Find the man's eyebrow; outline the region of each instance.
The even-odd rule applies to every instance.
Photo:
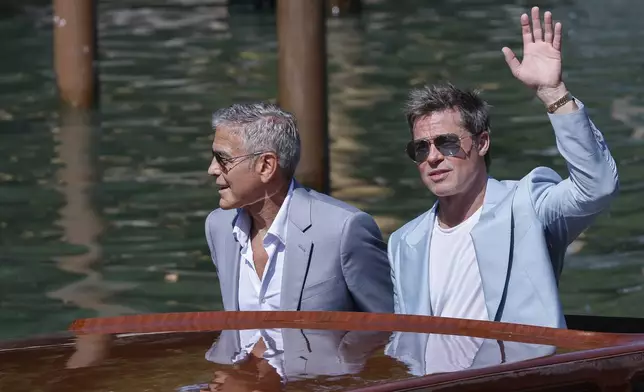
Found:
[[[225,151],[214,148],[212,148],[212,153],[214,157],[215,153],[216,153],[225,158],[231,157],[229,156],[231,155],[226,152]]]

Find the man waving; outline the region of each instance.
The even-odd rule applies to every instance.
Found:
[[[551,12],[545,12],[542,29],[539,8],[531,9],[532,28],[527,13],[520,17],[524,47],[521,62],[507,46],[502,49],[512,74],[531,89],[542,102],[553,129],[558,150],[567,163],[568,175],[564,180],[551,168],[537,167],[518,181],[499,181],[488,176],[490,137],[488,106],[476,93],[461,90],[450,84],[424,87],[410,92],[406,115],[412,139],[407,146],[407,153],[417,166],[423,182],[438,199],[430,209],[392,234],[388,246],[395,296],[395,311],[400,313],[501,321],[564,328],[565,324],[557,288],[567,246],[607,207],[618,191],[618,177],[615,163],[600,132],[591,121],[582,102],[571,95],[563,81],[561,51],[562,27],[560,23],[553,24]]]

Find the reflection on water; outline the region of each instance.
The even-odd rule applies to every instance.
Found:
[[[517,362],[530,359],[553,355],[558,347],[548,345],[532,344],[510,341],[504,341],[457,335],[405,333],[395,332],[385,350],[387,355],[400,361],[407,365],[409,373],[415,376],[422,376],[432,374],[461,371]]]
[[[249,388],[241,390],[254,390],[258,388],[265,390],[278,390],[286,384],[309,379],[330,378],[348,378],[364,371],[368,358],[377,353],[381,353],[392,332],[281,329],[266,330],[224,330],[205,355],[206,360],[221,365],[229,365],[216,372],[210,384],[225,389],[237,384],[244,384]]]
[[[105,391],[157,390],[189,392],[206,391],[327,391],[344,390],[427,375],[489,368],[504,364],[519,364],[523,361],[555,355],[557,347],[491,339],[478,339],[464,336],[402,332],[292,329],[268,330],[225,330],[220,332],[129,334],[112,335],[90,334],[41,344],[37,357],[28,349],[0,350],[0,362],[11,365],[0,374],[0,390],[41,390],[41,380],[46,380],[47,391]],[[521,374],[523,385],[543,383],[543,377]],[[246,331],[252,339],[246,341],[243,336]],[[471,346],[466,350],[453,350],[457,347]],[[281,340],[276,350],[275,339]]]
[[[269,11],[253,12],[243,7],[229,9],[214,2],[135,0],[99,3],[101,108],[88,123],[58,113],[51,59],[51,10],[45,6],[34,6],[0,21],[1,42],[4,59],[0,64],[0,263],[0,337],[27,335],[62,329],[74,318],[116,313],[221,310],[218,285],[203,236],[205,215],[217,205],[217,196],[206,173],[209,160],[210,114],[214,109],[239,100],[276,98],[277,94],[275,18]],[[368,0],[360,17],[329,20],[329,94],[333,194],[373,213],[386,234],[430,207],[432,200],[402,151],[408,135],[400,110],[408,88],[427,80],[445,79],[482,89],[493,107],[493,175],[500,178],[518,178],[537,165],[548,165],[565,174],[565,163],[553,153],[554,139],[541,105],[508,72],[500,48],[505,45],[520,49],[519,14],[527,9],[525,2],[473,1]],[[622,191],[609,214],[602,217],[572,246],[560,286],[566,312],[641,316],[644,296],[644,231],[641,224],[644,183],[640,174],[644,117],[644,47],[636,44],[643,35],[637,11],[644,11],[644,3],[636,0],[619,0],[608,7],[600,0],[571,0],[564,2],[538,2],[552,10],[568,33],[564,44],[567,86],[590,108],[593,120],[604,131],[619,166]]]
[[[124,282],[105,282],[100,273],[91,268],[100,262],[102,251],[98,239],[103,230],[103,224],[98,216],[92,201],[92,188],[96,181],[95,164],[92,159],[94,148],[92,141],[94,137],[90,115],[81,111],[69,110],[61,110],[60,127],[54,129],[54,138],[57,144],[57,160],[60,165],[56,178],[58,183],[57,190],[64,196],[64,203],[59,212],[61,218],[55,225],[62,227],[64,241],[72,245],[83,247],[87,251],[77,254],[54,257],[58,268],[71,274],[85,276],[80,279],[48,293],[47,296],[82,309],[95,311],[100,317],[134,312],[130,307],[110,304],[103,302],[113,291],[132,289],[136,284]]]

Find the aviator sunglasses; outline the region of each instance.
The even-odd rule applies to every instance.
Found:
[[[265,151],[261,152],[257,152],[249,154],[232,157],[228,157],[217,151],[213,151],[213,156],[222,170],[227,169],[229,164],[235,161],[243,158],[247,158],[263,154]]]
[[[430,153],[432,143],[440,153],[445,156],[455,156],[461,149],[461,140],[476,135],[468,134],[463,136],[459,136],[456,134],[443,134],[432,139],[428,138],[417,139],[409,142],[406,147],[406,152],[410,159],[411,159],[418,164],[425,161],[428,157]]]

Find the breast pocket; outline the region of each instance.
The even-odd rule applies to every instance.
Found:
[[[311,286],[305,288],[302,297],[302,305],[306,304],[308,308],[314,308],[317,310],[334,310],[344,308],[343,303],[348,302],[346,299],[346,286],[342,277],[335,276],[320,282],[316,283]],[[304,311],[304,306],[302,308]]]

